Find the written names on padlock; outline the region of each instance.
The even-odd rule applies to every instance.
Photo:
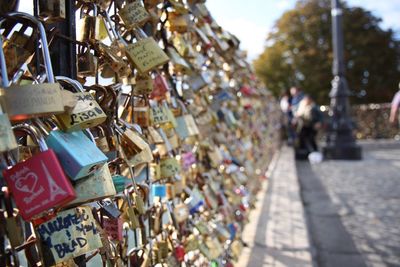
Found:
[[[61,262],[84,254],[99,248],[102,246],[98,225],[93,216],[90,207],[83,206],[68,210],[58,213],[56,217],[40,225],[36,228],[42,248],[49,257],[44,260],[49,260],[54,259],[53,264]]]
[[[176,158],[164,158],[166,159],[161,159],[160,166],[160,173],[161,177],[173,177],[181,171],[181,166]]]
[[[136,43],[131,44],[126,48],[127,56],[133,63],[141,73],[145,73],[155,68],[168,62],[169,58],[164,52],[158,45],[155,40],[151,37],[138,40]]]
[[[124,8],[122,8],[119,12],[119,14],[127,28],[131,29],[135,27],[139,26],[143,24],[150,19],[150,15],[149,14],[146,10],[141,4],[140,1],[136,0],[131,3],[126,4]]]

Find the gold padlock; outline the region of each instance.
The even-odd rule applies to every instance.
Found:
[[[82,42],[91,41],[99,41],[103,40],[108,37],[106,24],[102,16],[98,15],[98,8],[96,4],[92,3],[85,3],[81,6],[80,15],[80,20],[78,21],[77,32],[77,40]],[[90,11],[93,11],[92,15],[89,15]]]
[[[140,27],[150,19],[150,15],[138,0],[135,0],[131,1],[125,1],[127,2],[125,5],[118,13],[124,23],[124,24],[127,29],[131,29],[136,27]]]
[[[103,111],[90,92],[84,92],[83,86],[77,81],[63,76],[57,76],[56,79],[58,81],[63,82],[69,85],[77,92],[73,93],[77,100],[76,106],[70,111],[62,114],[56,115],[56,117],[60,125],[61,130],[68,132],[76,131],[94,127],[104,122],[107,117],[104,111]]]
[[[142,73],[146,73],[168,62],[169,58],[152,37],[147,37],[145,33],[140,29],[132,30],[134,31],[137,42],[128,45],[126,49],[126,54],[130,62],[136,67],[138,71]]]

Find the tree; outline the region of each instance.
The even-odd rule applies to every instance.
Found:
[[[277,95],[284,90],[294,85],[301,87],[305,92],[311,95],[321,104],[329,103],[328,95],[331,87],[333,54],[332,49],[330,5],[330,0],[298,0],[294,9],[286,12],[277,20],[273,29],[267,38],[267,44],[263,53],[253,62],[257,74],[265,83],[267,87]],[[398,86],[400,79],[400,42],[396,40],[392,30],[383,30],[379,25],[381,19],[376,17],[368,11],[359,7],[350,8],[343,2],[343,18],[345,49],[345,58],[347,65],[346,77],[350,88],[355,94],[366,92],[365,96],[361,98],[354,97],[351,101],[359,103],[386,102],[390,101]]]

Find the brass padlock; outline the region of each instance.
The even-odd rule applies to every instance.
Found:
[[[92,76],[96,76],[96,69],[98,62],[98,58],[91,53],[89,47],[80,46],[78,50],[77,59],[77,70],[78,76],[83,77]]]
[[[126,49],[126,55],[131,63],[136,67],[138,71],[142,73],[146,73],[168,62],[169,58],[152,37],[147,37],[143,30],[139,29],[136,29],[131,31],[133,31],[137,40],[136,42],[128,45]]]
[[[102,16],[98,15],[98,8],[96,4],[92,3],[85,3],[81,6],[80,15],[80,19],[77,24],[78,24],[77,29],[77,40],[82,42],[93,41],[101,41],[108,37],[106,24]],[[90,11],[92,11],[92,15],[89,15]]]
[[[23,85],[13,85],[1,89],[3,96],[1,100],[4,108],[7,112],[11,120],[20,120],[30,118],[36,116],[44,116],[56,114],[64,112],[65,108],[63,100],[64,98],[60,89],[60,85],[56,83],[54,78],[45,29],[41,22],[36,18],[31,15],[19,12],[9,13],[9,17],[16,18],[24,21],[28,21],[30,25],[32,25],[34,31],[39,30],[41,45],[41,49],[43,52],[47,79],[48,83],[31,84]],[[4,19],[0,22],[2,23],[8,19]]]
[[[10,29],[9,31],[5,31],[3,34],[7,37],[6,32],[13,32],[9,38],[6,38],[3,46],[5,57],[7,64],[7,69],[8,77],[12,78],[13,76],[23,64],[29,60],[35,51],[35,41],[38,35],[36,30],[35,30],[30,22],[17,17],[14,18],[18,21],[8,20],[7,19],[7,23],[16,23]],[[22,27],[16,31],[12,31],[18,23],[22,23]],[[25,33],[29,32],[30,28],[34,30],[29,34]]]
[[[150,19],[150,15],[138,0],[135,0],[131,1],[125,1],[127,2],[124,7],[120,9],[118,13],[124,23],[124,24],[127,29],[131,29],[137,27],[139,27],[143,25]]]
[[[61,130],[68,132],[81,130],[94,127],[104,122],[107,117],[104,111],[103,111],[90,92],[84,92],[83,86],[77,81],[63,76],[57,76],[55,80],[65,83],[71,87],[75,91],[74,95],[77,100],[76,106],[70,111],[62,114],[56,115]]]

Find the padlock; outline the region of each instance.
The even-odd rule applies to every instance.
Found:
[[[65,261],[93,251],[103,246],[100,234],[100,228],[93,215],[91,208],[88,205],[67,210],[57,213],[56,217],[37,226],[35,231],[39,239],[42,254],[47,255],[43,258],[45,266],[52,266],[57,263]]]
[[[46,71],[46,76],[48,80],[48,83],[21,85],[12,85],[2,89],[2,96],[3,106],[12,120],[25,119],[34,116],[43,116],[56,114],[64,112],[64,107],[63,98],[59,84],[55,82],[49,53],[47,40],[45,30],[41,22],[36,18],[28,14],[18,12],[14,12],[9,14],[10,17],[16,18],[28,21],[38,29],[40,33],[41,49],[43,53],[44,60]],[[1,19],[0,24],[4,23],[5,19]]]
[[[132,267],[146,267],[150,266],[149,252],[145,249],[147,248],[135,248],[128,252],[129,266]]]
[[[126,55],[129,60],[137,69],[141,73],[146,73],[157,68],[157,67],[166,63],[169,61],[169,58],[152,37],[147,37],[141,28],[132,30],[135,35],[136,41],[137,42],[129,44],[126,48]]]
[[[120,217],[121,213],[117,206],[116,205],[113,201],[109,199],[106,199],[99,202],[101,207],[100,212],[110,218],[116,219]]]
[[[47,23],[48,22],[55,22],[64,20],[66,17],[66,5],[65,0],[40,0],[39,3],[39,16],[42,17],[46,18]]]
[[[46,140],[48,146],[54,150],[67,175],[74,181],[81,179],[100,169],[108,160],[107,156],[81,131],[67,133],[57,130],[48,133]]]
[[[143,75],[138,74],[137,76],[136,74],[135,80],[136,82],[133,88],[133,93],[136,95],[144,95],[151,94],[153,90],[153,80],[150,75],[147,74]]]
[[[146,128],[150,126],[150,110],[149,106],[135,106],[133,112],[133,116],[134,122],[142,127],[146,127]]]
[[[189,62],[188,62],[180,55],[176,49],[176,48],[171,45],[170,45],[166,47],[167,55],[168,55],[176,73],[187,73],[191,71],[191,67]]]
[[[180,244],[179,244],[175,246],[174,251],[174,255],[178,262],[180,262],[180,263],[184,261],[185,251],[185,247]]]
[[[170,91],[170,87],[166,78],[162,74],[158,73],[157,72],[153,80],[154,83],[153,88],[154,88],[152,94],[151,92],[150,98],[156,100],[161,100],[165,99],[165,95]]]
[[[105,78],[112,78],[117,74],[119,79],[126,79],[132,74],[133,70],[129,67],[128,62],[124,59],[126,43],[115,28],[108,13],[106,12],[101,12],[105,20],[107,33],[112,43],[109,46],[102,43],[97,43],[98,49],[102,59],[103,63],[99,68],[101,72],[101,76]]]
[[[78,47],[77,62],[77,72],[78,76],[83,77],[92,76],[96,76],[96,70],[98,62],[98,58],[94,55],[92,54],[89,46],[86,47],[82,45]]]
[[[9,119],[7,114],[4,114],[0,103],[0,126],[1,124],[0,131],[0,152],[3,152],[17,148],[17,143],[13,132],[11,126]],[[2,87],[7,87],[8,80],[5,63],[4,55],[2,47],[3,47],[1,37],[0,40],[0,58],[2,81]]]
[[[14,74],[20,69],[25,62],[29,61],[31,57],[35,52],[35,40],[38,36],[37,31],[27,34],[31,28],[29,22],[22,20],[18,20],[14,21],[10,20],[7,20],[7,24],[11,23],[9,31],[6,30],[3,34],[6,39],[3,46],[5,57],[6,55],[7,69],[8,77],[13,78]],[[18,23],[22,23],[22,27],[16,31],[13,31]],[[11,32],[11,36],[7,38],[7,32]]]
[[[74,188],[77,198],[71,204],[83,203],[96,200],[101,199],[112,196],[116,194],[116,190],[114,186],[113,180],[107,163],[105,163],[100,169],[85,177],[76,181],[74,184]]]
[[[182,203],[176,205],[173,211],[175,218],[179,224],[187,220],[189,216],[189,210],[186,204]]]
[[[33,126],[26,124],[21,124],[13,127],[14,130],[19,130],[27,132],[37,143],[41,149],[40,153],[25,161],[17,163],[9,169],[3,171],[4,177],[13,195],[14,199],[23,219],[28,220],[35,216],[40,214],[49,209],[62,206],[75,199],[75,193],[69,180],[65,175],[60,163],[54,151],[48,148],[43,138],[40,134]]]
[[[129,196],[126,196],[127,200],[126,200],[128,204],[125,212],[127,221],[131,229],[136,229],[140,228],[140,225],[138,215],[134,209]]]
[[[126,1],[126,2],[125,6],[121,9],[119,10],[118,14],[121,18],[124,23],[125,27],[128,29],[132,29],[134,28],[143,26],[150,18],[150,16],[146,9],[142,5],[140,0],[129,0],[131,1]]]
[[[162,240],[158,240],[155,245],[157,247],[158,251],[158,257],[159,261],[166,259],[168,257],[169,249],[167,241],[164,239]]]
[[[80,19],[77,24],[77,40],[82,42],[93,41],[101,41],[108,37],[106,24],[102,16],[98,15],[98,8],[96,4],[92,3],[86,3],[81,6],[80,15]],[[92,15],[89,15],[90,11],[92,11]]]
[[[189,23],[190,19],[189,14],[182,14],[175,12],[169,12],[168,15],[168,20],[169,28],[171,31],[175,31],[179,33],[184,33],[188,31]]]
[[[2,192],[3,190],[3,197],[5,209],[4,214],[5,224],[5,228],[8,239],[12,248],[16,248],[24,243],[24,230],[23,232],[21,217],[17,209],[13,208],[11,200],[10,195],[7,188],[3,186]]]
[[[160,162],[160,173],[162,178],[168,178],[173,177],[178,174],[181,170],[181,166],[178,160],[174,157],[165,157],[167,158],[162,158]]]
[[[123,240],[123,221],[121,217],[115,218],[103,217],[102,220],[103,224],[103,228],[111,239],[112,240],[122,242]]]
[[[107,116],[96,101],[93,96],[90,92],[84,92],[83,86],[77,81],[63,76],[57,76],[56,79],[57,81],[64,82],[71,86],[74,91],[75,91],[74,95],[77,100],[77,103],[74,108],[70,111],[62,114],[56,115],[61,130],[68,132],[76,131],[94,127],[102,123],[106,120]]]

